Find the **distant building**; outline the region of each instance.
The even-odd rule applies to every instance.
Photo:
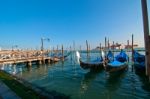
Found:
[[[112,48],[116,49],[120,49],[121,48],[121,44],[117,43],[115,44],[110,46],[111,49],[114,49]]]
[[[113,49],[113,48],[116,49],[121,49],[121,44],[115,43],[117,44],[111,45],[108,44],[108,47],[107,45],[106,49]],[[98,45],[95,49],[95,50],[99,50],[100,48]],[[105,47],[101,47],[101,49],[105,49],[105,48]]]
[[[106,49],[131,49],[132,47],[132,45],[125,45],[117,43],[115,44],[113,46],[113,44],[108,47],[107,45]],[[139,45],[135,44],[134,43],[133,48],[137,48],[138,46]],[[100,48],[98,45],[94,50],[99,50]],[[100,47],[102,48],[100,49],[105,49],[105,47]]]
[[[131,49],[132,47],[132,45],[125,45],[125,49]],[[138,46],[139,45],[135,44],[134,43],[133,48],[137,48]]]

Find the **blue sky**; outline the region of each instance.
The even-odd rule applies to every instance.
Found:
[[[0,46],[3,48],[11,48],[12,45],[17,45],[21,48],[39,48],[41,43],[40,42],[40,37],[50,38],[50,42],[44,41],[44,45],[48,48],[53,46],[55,47],[62,44],[66,47],[73,45],[74,40],[76,44],[76,48],[79,48],[80,44],[85,49],[85,41],[88,40],[92,48],[96,47],[101,42],[104,46],[104,40],[105,36],[109,37],[110,41],[120,42],[125,44],[129,38],[131,41],[131,35],[134,34],[135,42],[139,44],[139,46],[143,46],[144,41],[143,40],[144,37],[143,32],[142,17],[141,4],[141,0],[0,0]],[[148,8],[150,14],[150,2],[148,2]]]

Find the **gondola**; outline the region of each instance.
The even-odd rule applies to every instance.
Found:
[[[108,60],[108,62],[105,66],[105,70],[108,72],[117,72],[126,70],[128,66],[127,62],[128,58],[127,54],[122,50],[121,51],[113,60]],[[107,57],[108,59],[113,59],[109,57],[110,58],[108,58],[108,54]]]
[[[103,65],[103,58],[102,57],[95,59],[97,60],[89,61],[83,61],[81,57],[80,58],[80,54],[81,53],[77,52],[76,53],[79,58],[80,66],[84,69],[96,70],[100,70],[104,68]]]
[[[62,53],[56,54],[52,54],[51,57],[51,62],[59,62],[59,61],[67,59],[67,58],[70,54],[72,52],[70,52],[66,53],[63,57]]]
[[[109,63],[112,62],[114,60],[114,56],[112,52],[112,51],[109,50],[107,56],[106,55],[107,59],[106,59]]]
[[[69,56],[71,52],[67,52],[63,57],[62,53],[60,53],[56,54],[56,53],[51,55],[51,57],[56,58],[60,60],[65,59]]]
[[[103,66],[103,59],[101,58],[99,58],[93,61],[89,61],[85,62],[81,60],[81,57],[79,61],[80,61],[80,66],[84,69],[98,70],[105,68]]]
[[[145,72],[145,55],[143,55],[134,50],[133,52],[134,64],[135,70],[141,72]]]

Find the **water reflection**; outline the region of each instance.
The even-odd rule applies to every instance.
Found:
[[[71,72],[74,80],[75,79],[76,79],[78,74],[77,71],[78,67],[77,67],[79,64],[78,60],[79,61],[78,57],[77,57],[75,52],[71,53],[70,57],[67,57],[70,59],[66,62],[69,62],[64,65],[70,65],[71,68],[67,68],[72,70],[69,70],[73,72]]]
[[[107,74],[108,75],[106,79],[106,84],[105,85],[108,90],[108,91],[113,92],[115,91],[120,87],[122,79],[125,77],[126,73],[127,72],[117,72],[113,73]]]
[[[61,67],[63,73],[64,70],[64,61],[61,61],[61,65],[60,63]]]
[[[12,74],[15,75],[17,73],[16,66],[17,65],[13,65],[12,68]]]
[[[18,73],[22,73],[22,66],[18,66],[14,64],[15,65],[9,64],[2,64],[0,67],[0,69],[5,71],[13,75],[16,75]]]
[[[76,78],[78,74],[77,71],[77,65],[74,64],[73,67],[73,77]]]
[[[32,79],[33,81],[38,78],[40,79],[41,78],[45,76],[43,75],[47,75],[48,71],[47,67],[48,69],[48,66],[46,65],[31,65],[33,66],[29,66],[21,67],[22,66],[18,67],[17,68],[19,72],[17,74],[18,76],[27,80],[28,79]],[[23,70],[24,68],[24,72]],[[23,76],[22,74],[23,72]]]
[[[106,81],[105,86],[106,90],[104,94],[106,95],[107,99],[115,99],[118,97],[115,97],[120,95],[116,95],[119,93],[117,93],[122,83],[122,81],[124,78],[126,74],[126,72],[118,73],[117,71],[116,73],[106,74],[109,76],[106,77]]]
[[[81,94],[85,94],[88,89],[88,88],[91,84],[93,80],[97,77],[98,74],[102,72],[102,70],[98,71],[90,71],[85,74],[82,81],[81,82],[80,92]]]
[[[31,66],[27,66],[27,71],[30,72],[32,71],[32,67]]]
[[[140,82],[141,80],[142,85],[141,86],[143,90],[150,92],[150,82],[148,78],[149,77],[145,75],[145,73],[134,72],[137,74],[135,75],[138,75]]]
[[[0,66],[0,70],[4,70],[4,64],[1,64]]]

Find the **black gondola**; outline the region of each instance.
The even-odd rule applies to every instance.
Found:
[[[145,55],[143,55],[134,50],[133,52],[134,64],[135,70],[141,72],[145,72]]]
[[[103,66],[103,60],[102,59],[98,59],[94,61],[88,62],[83,62],[80,58],[80,66],[84,69],[86,69],[97,70],[105,68]]]
[[[97,60],[91,61],[83,61],[81,57],[80,59],[80,54],[81,53],[77,52],[76,53],[79,58],[80,66],[84,69],[98,70],[105,68],[103,66],[103,58],[102,57],[95,59]]]

